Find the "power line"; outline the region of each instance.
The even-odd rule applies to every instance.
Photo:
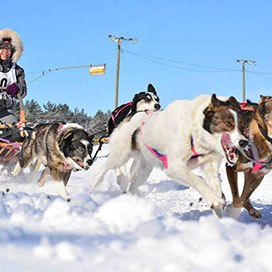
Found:
[[[253,74],[257,76],[271,80],[272,80],[272,78],[264,75],[263,74],[262,72],[258,72],[246,71],[249,73]],[[271,74],[269,73],[264,73],[267,74]]]
[[[151,56],[146,54],[134,52],[126,49],[123,49],[123,51],[136,56],[138,57],[154,63],[173,68],[184,70],[196,72],[238,72],[242,71],[238,69],[233,69],[218,67],[205,65],[199,64],[195,64],[166,58]],[[219,71],[199,70],[195,69],[191,69],[173,65],[168,64],[158,61],[155,60],[163,60],[169,62],[178,63],[186,65],[191,66],[206,68],[210,69],[219,70]],[[261,75],[272,75],[272,72],[252,71],[248,71],[246,68],[246,72],[251,73],[264,78],[272,80],[272,78]]]
[[[232,69],[222,68],[211,66],[196,64],[189,63],[175,60],[164,58],[146,55],[147,54],[138,53],[125,49],[123,49],[124,51],[128,53],[152,62],[165,66],[179,69],[184,70],[198,72],[226,72],[241,71],[237,69]],[[218,71],[202,70],[201,70],[186,68],[174,65],[167,64],[156,60],[161,60],[169,62],[178,63],[186,65],[199,67],[204,68],[212,69]]]

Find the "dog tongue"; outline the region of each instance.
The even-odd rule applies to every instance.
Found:
[[[223,146],[229,146],[231,143],[231,139],[229,134],[225,133],[224,133],[221,138],[221,142]]]
[[[81,166],[82,168],[86,168],[85,167],[82,161],[78,160],[77,159],[77,164]]]

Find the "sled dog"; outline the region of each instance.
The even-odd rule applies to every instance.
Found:
[[[152,112],[160,110],[161,105],[159,104],[160,100],[156,90],[152,84],[149,84],[146,92],[141,92],[134,95],[132,102],[129,102],[120,106],[113,111],[108,123],[108,136],[110,136],[115,128],[120,125],[126,122],[129,122],[133,115],[140,112],[144,112],[150,115]],[[123,192],[127,190],[128,182],[128,178],[129,174],[127,172],[126,165],[122,165],[121,167],[117,168],[115,172],[116,172],[117,182],[119,184],[120,188]],[[133,162],[133,166],[136,162]],[[119,139],[122,140],[124,139]]]
[[[225,101],[219,100],[215,94],[211,96],[207,95],[203,95],[196,97],[193,101],[185,100],[177,100],[173,102],[164,110],[148,115],[144,113],[138,113],[127,123],[116,129],[113,133],[110,139],[111,150],[107,161],[102,167],[100,171],[93,181],[93,187],[97,186],[102,181],[105,174],[109,169],[116,169],[122,165],[132,157],[138,162],[137,166],[131,169],[130,185],[127,192],[138,193],[138,187],[146,181],[154,167],[159,167],[166,170],[167,175],[183,185],[194,188],[202,195],[209,205],[220,218],[222,215],[222,209],[225,204],[225,200],[222,194],[220,180],[218,174],[220,164],[223,157],[231,164],[235,164],[237,160],[236,149],[242,142],[245,146],[246,139],[241,133],[238,126],[239,121],[242,117],[239,104],[233,96]],[[190,170],[198,166],[202,167],[205,179],[203,179],[195,174]],[[119,139],[127,139],[122,141]]]
[[[145,111],[146,112],[150,112],[159,110],[161,107],[159,103],[160,101],[156,91],[153,85],[149,83],[147,90],[147,92],[142,92],[135,94],[133,99],[132,102],[129,102],[120,106],[113,111],[111,117],[108,122],[108,136],[110,136],[113,131],[125,118],[130,117],[130,118],[137,112]]]
[[[266,174],[270,172],[272,168],[272,160],[271,156],[272,146],[271,148],[272,140],[272,97],[268,96],[260,96],[259,104],[247,103],[245,109],[249,109],[244,113],[249,120],[245,126],[244,133],[248,138],[248,149],[245,156],[240,156],[235,166],[231,167],[226,165],[227,174],[232,194],[233,200],[232,204],[228,205],[226,210],[228,215],[237,219],[239,218],[241,211],[243,207],[247,209],[249,215],[256,218],[260,218],[263,214],[253,207],[249,198],[255,190],[260,184]],[[238,179],[237,172],[241,171],[244,172],[244,184],[242,193],[240,197],[238,187]]]
[[[26,139],[22,146],[19,156],[19,160],[13,172],[13,175],[17,175],[23,167],[24,168],[29,167],[32,162],[37,159],[39,163],[43,164],[45,167],[38,182],[39,187],[44,185],[46,178],[50,175],[52,179],[57,185],[59,190],[59,194],[66,199],[68,199],[68,194],[65,187],[68,182],[72,171],[77,171],[83,169],[87,170],[93,162],[91,155],[93,147],[92,141],[93,137],[88,134],[80,125],[73,123],[69,123],[65,124],[61,122],[55,122],[48,124],[41,124],[36,126],[32,132]]]

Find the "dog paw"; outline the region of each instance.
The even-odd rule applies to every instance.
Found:
[[[128,193],[132,194],[133,195],[141,196],[142,195],[141,191],[137,188],[129,188]]]
[[[234,207],[231,203],[230,205],[227,205],[226,208],[226,215],[234,219],[238,220],[240,216],[242,208],[238,207],[239,208]]]
[[[215,210],[216,209],[223,209],[223,208],[225,205],[225,199],[217,197],[213,197],[210,201],[210,205],[211,209]]]
[[[261,218],[262,217],[262,213],[254,208],[252,208],[248,210],[248,214],[253,217],[259,219],[257,218]]]
[[[43,187],[45,183],[45,181],[38,181],[37,183],[39,187]]]

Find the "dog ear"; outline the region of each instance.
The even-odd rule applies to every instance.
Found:
[[[231,98],[230,96],[228,100],[229,102],[232,106],[233,106],[235,110],[240,111],[241,109],[240,104],[236,99],[235,97],[231,96]]]
[[[212,94],[211,101],[213,107],[219,107],[221,103],[221,102],[218,98],[217,100],[216,94]]]
[[[66,152],[67,154],[66,150],[69,145],[70,147],[73,138],[73,134],[71,133],[69,133],[66,137],[62,139],[61,143],[59,145],[61,151],[66,155],[67,155]]]
[[[203,113],[205,116],[203,122],[203,128],[209,132],[210,134],[211,132],[210,127],[212,116],[214,115],[214,111],[209,108],[211,107],[207,107],[203,112]]]
[[[152,84],[148,84],[148,90],[147,88],[148,92],[152,92],[153,94],[157,96],[157,93],[153,85]]]
[[[89,134],[88,135],[88,140],[91,142],[93,142],[94,136],[95,135]]]

